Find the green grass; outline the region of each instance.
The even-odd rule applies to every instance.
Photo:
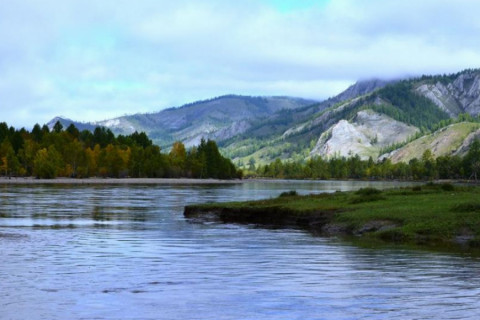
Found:
[[[397,234],[401,234],[404,240],[422,240],[449,241],[457,235],[460,235],[466,228],[476,236],[480,236],[480,215],[468,211],[452,210],[462,204],[467,203],[480,196],[478,188],[467,190],[444,191],[440,189],[421,191],[407,191],[399,192],[391,191],[385,193],[385,199],[374,203],[366,203],[359,205],[353,211],[345,212],[338,216],[338,221],[347,223],[353,227],[358,227],[372,220],[390,220],[400,225],[394,229]],[[386,237],[382,232],[377,232],[380,237]],[[384,232],[387,233],[392,232],[392,229]]]
[[[364,236],[389,241],[409,243],[432,244],[456,242],[457,237],[462,236],[465,241],[472,246],[477,246],[480,242],[480,188],[455,186],[447,184],[429,184],[421,187],[394,189],[382,191],[370,188],[354,192],[338,192],[330,194],[324,194],[303,196],[293,195],[258,201],[236,202],[218,204],[207,204],[195,206],[205,212],[211,209],[222,210],[232,210],[236,212],[250,211],[257,213],[265,211],[269,214],[285,213],[292,217],[309,217],[313,218],[321,214],[330,213],[329,224],[339,225],[350,234],[360,233]],[[366,226],[380,223],[389,227],[383,228],[374,228],[364,231]]]

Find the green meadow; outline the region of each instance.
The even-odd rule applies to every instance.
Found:
[[[187,206],[185,210],[185,216],[198,218],[207,217],[214,218],[224,222],[231,222],[253,224],[275,227],[298,227],[322,235],[354,236],[398,243],[412,243],[424,245],[455,244],[473,247],[480,247],[480,188],[469,186],[455,186],[451,184],[429,184],[407,188],[388,189],[383,191],[373,188],[361,189],[355,192],[337,192],[328,194],[306,195],[302,196],[293,191],[285,193],[276,198],[256,201],[221,203],[215,203]]]

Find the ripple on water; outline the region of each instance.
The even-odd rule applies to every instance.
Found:
[[[185,204],[208,201],[240,200],[276,196],[281,192],[296,189],[301,193],[318,192],[364,186],[356,183],[291,183],[285,182],[219,186],[79,186],[75,187],[19,186],[0,189],[0,275],[2,294],[0,309],[6,319],[211,319],[455,319],[476,319],[479,311],[480,283],[478,259],[445,254],[406,250],[398,247],[373,250],[351,246],[335,239],[316,238],[297,230],[268,230],[254,227],[213,223],[193,223],[183,218],[182,209]]]

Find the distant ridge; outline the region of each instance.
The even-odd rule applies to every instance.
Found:
[[[189,103],[182,106],[165,109],[154,113],[139,114],[129,115],[102,121],[83,123],[60,117],[56,117],[46,124],[51,128],[58,120],[66,127],[72,123],[81,129],[92,130],[97,126],[107,127],[117,134],[129,134],[135,131],[145,131],[153,141],[163,147],[167,147],[177,140],[182,141],[188,146],[192,146],[198,144],[201,138],[209,138],[221,141],[229,138],[248,129],[255,120],[268,117],[280,110],[292,110],[317,102],[312,100],[282,96],[253,97],[230,94],[205,100]]]

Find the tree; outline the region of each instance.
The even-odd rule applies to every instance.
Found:
[[[160,147],[156,146],[157,145],[153,145],[148,147],[144,151],[144,156],[145,160],[144,165],[145,175],[149,177],[157,178],[161,177],[165,177],[168,166],[167,161],[167,157],[160,152]]]
[[[123,177],[123,171],[126,167],[126,163],[124,159],[121,154],[121,150],[118,147],[111,144],[108,144],[105,149],[101,149],[99,157],[99,165],[100,175],[105,176],[118,178],[122,175]]]
[[[145,176],[145,170],[144,166],[145,162],[145,149],[135,145],[131,147],[131,152],[128,164],[129,175],[132,177],[136,177],[136,178]]]
[[[71,136],[71,137],[75,139],[79,139],[80,133],[78,129],[77,129],[73,123],[72,123],[67,127],[66,132],[68,132]]]
[[[12,127],[11,126],[10,131],[9,139],[13,148],[15,153],[16,153],[23,147],[24,143],[24,135],[27,133],[25,129],[16,130]]]
[[[435,158],[434,160],[433,155],[430,149],[426,149],[428,150],[425,150],[422,156],[422,160],[424,168],[424,173],[426,178],[431,179],[433,179],[437,177],[437,172]]]
[[[30,133],[24,129],[17,130],[13,127],[8,127],[7,123],[0,123],[0,175],[34,175],[40,178],[53,178],[59,175],[63,176],[78,177],[102,176],[121,177],[129,175],[137,177],[176,177],[180,176],[226,178],[240,177],[242,172],[238,171],[231,161],[221,155],[215,142],[202,140],[201,145],[187,152],[182,142],[176,142],[168,155],[161,153],[160,147],[154,145],[144,132],[135,132],[130,135],[116,137],[109,129],[97,127],[93,133],[86,130],[80,131],[71,123],[65,131],[58,120],[52,131],[46,126],[35,125]]]
[[[255,172],[255,166],[256,162],[254,158],[252,157],[250,157],[249,161],[249,165],[248,170],[253,172],[254,170]]]
[[[169,154],[169,158],[172,168],[172,174],[175,176],[184,175],[185,173],[186,157],[187,156],[185,147],[183,143],[178,141],[173,144],[173,145],[171,150]]]
[[[57,177],[58,171],[62,164],[62,160],[60,155],[53,145],[47,148],[40,149],[37,153],[34,160],[34,173],[37,178],[52,179]]]
[[[34,141],[38,143],[42,140],[43,136],[43,132],[39,124],[35,124],[33,128],[31,133]]]
[[[81,142],[76,139],[72,141],[67,143],[64,148],[64,158],[66,165],[64,172],[66,176],[76,177],[78,174],[78,167],[85,164],[85,153],[84,148]]]
[[[16,175],[20,169],[20,165],[19,161],[9,140],[4,140],[0,146],[0,169],[5,176],[9,176]]]
[[[152,141],[151,141],[145,133],[145,132],[138,133],[136,130],[131,136],[132,139],[137,145],[143,147],[141,148],[146,148],[153,145]]]
[[[3,122],[1,122],[0,125],[0,143],[4,141],[9,135],[9,129],[7,123]]]
[[[470,146],[469,150],[464,158],[464,164],[465,172],[468,174],[469,178],[474,178],[476,181],[480,172],[480,141],[479,139],[475,139]]]
[[[24,174],[29,175],[29,176],[33,174],[34,160],[39,147],[38,143],[34,140],[26,139],[23,148],[19,150],[18,155],[19,160],[24,172]]]
[[[63,130],[63,126],[60,121],[57,121],[54,126],[53,129],[54,132],[59,133]]]
[[[412,159],[409,162],[410,171],[414,180],[418,180],[424,177],[425,169],[423,163],[416,158]]]
[[[98,127],[94,130],[92,142],[95,146],[95,144],[99,144],[102,148],[106,147],[109,144],[113,144],[115,140],[115,137],[111,130],[104,127]]]
[[[80,177],[89,177],[98,175],[98,155],[100,151],[99,150],[99,145],[96,145],[94,149],[88,148],[85,149],[85,164],[84,166],[80,166],[77,171]]]

